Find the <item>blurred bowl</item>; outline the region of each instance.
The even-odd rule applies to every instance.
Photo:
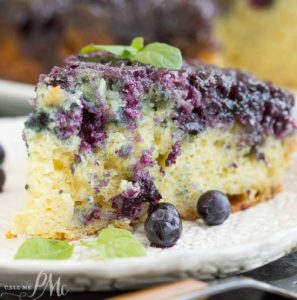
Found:
[[[32,109],[29,103],[30,99],[34,98],[34,86],[32,85],[15,82],[3,80],[0,80],[0,116],[14,116],[25,115],[29,113]]]

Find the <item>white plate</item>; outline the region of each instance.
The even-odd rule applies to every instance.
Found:
[[[9,228],[9,219],[13,211],[18,209],[23,202],[24,194],[26,156],[24,143],[21,139],[21,132],[23,119],[0,119],[0,143],[4,144],[7,151],[7,158],[5,166],[8,176],[4,194],[0,194],[0,280],[1,284],[8,283],[32,284],[35,280],[36,274],[41,270],[60,275],[63,281],[69,289],[84,289],[105,290],[117,288],[129,288],[141,286],[147,284],[170,280],[191,275],[203,279],[229,275],[249,270],[279,258],[295,249],[297,245],[297,158],[287,174],[285,182],[285,191],[269,201],[242,212],[234,214],[222,225],[214,227],[208,227],[199,222],[184,222],[184,230],[181,238],[175,246],[169,249],[150,248],[141,227],[134,233],[147,246],[148,256],[141,258],[117,259],[106,261],[100,261],[90,249],[76,246],[73,258],[67,261],[15,261],[13,257],[24,237],[8,240],[3,236]]]
[[[34,98],[34,86],[32,85],[15,82],[12,81],[0,80],[0,115],[24,115],[28,113],[31,109],[29,102],[30,99]]]

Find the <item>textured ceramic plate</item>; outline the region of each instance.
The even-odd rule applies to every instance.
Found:
[[[0,115],[24,115],[30,111],[31,109],[28,103],[30,99],[34,97],[34,86],[32,85],[15,82],[10,81],[0,80]]]
[[[5,166],[8,176],[4,194],[0,194],[0,280],[1,284],[8,283],[32,284],[35,280],[38,271],[47,271],[61,276],[64,283],[71,289],[90,289],[105,290],[117,288],[130,288],[191,275],[202,279],[218,277],[242,272],[255,268],[274,260],[294,250],[297,244],[297,158],[287,173],[285,180],[285,191],[269,201],[248,210],[234,214],[221,226],[213,227],[207,227],[200,222],[184,222],[184,231],[176,246],[165,250],[149,247],[141,226],[137,230],[135,234],[147,247],[148,255],[142,258],[116,259],[108,261],[101,261],[97,259],[95,254],[88,249],[76,246],[73,258],[67,261],[15,261],[13,257],[24,237],[8,240],[3,236],[9,228],[9,220],[12,213],[22,205],[24,198],[25,172],[26,156],[24,144],[21,139],[21,132],[24,119],[0,119],[0,141],[7,150],[7,158]]]

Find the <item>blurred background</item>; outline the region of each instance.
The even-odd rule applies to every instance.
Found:
[[[297,85],[297,79],[295,75],[297,64],[297,0],[99,0],[0,0],[0,115],[17,115],[27,113],[30,109],[28,99],[34,97],[33,87],[28,84],[36,84],[39,74],[46,73],[55,65],[62,65],[65,57],[78,52],[80,48],[89,43],[106,44],[128,44],[136,36],[143,36],[146,43],[154,41],[165,42],[181,48],[184,59],[198,59],[206,63],[229,67],[243,68],[255,73],[262,79],[271,80],[282,86],[293,88]]]

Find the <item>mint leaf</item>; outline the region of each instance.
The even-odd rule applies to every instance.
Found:
[[[104,51],[109,52],[113,54],[120,59],[127,59],[131,61],[137,61],[144,64],[148,64],[158,68],[166,68],[170,70],[177,70],[181,69],[182,65],[182,56],[180,50],[177,48],[164,43],[160,43],[156,42],[144,46],[144,41],[143,37],[135,37],[132,41],[130,46],[116,45],[97,45],[91,44],[81,49],[80,53],[84,54],[96,51]]]
[[[148,64],[154,66],[158,68],[166,68],[172,70],[179,70],[182,66],[182,56],[180,50],[167,44],[163,43],[151,43],[144,47],[142,50],[132,57],[132,60],[140,62],[144,64]]]
[[[65,241],[44,239],[40,237],[33,237],[26,240],[20,247],[15,255],[15,259],[55,259],[59,260],[71,258],[74,246]]]
[[[107,243],[111,240],[116,240],[114,239],[125,237],[135,239],[131,232],[128,230],[117,228],[116,228],[112,226],[108,226],[107,228],[103,229],[100,233],[99,237],[96,239],[102,243]]]
[[[81,54],[84,54],[96,51],[100,51],[109,52],[117,56],[122,57],[127,55],[127,52],[129,55],[137,52],[135,48],[130,46],[116,45],[97,45],[91,44],[82,48],[80,51]]]
[[[146,256],[146,251],[144,247],[138,240],[134,238],[130,231],[122,229],[111,227],[107,227],[101,231],[99,237],[92,241],[86,242],[82,242],[81,244],[87,247],[95,249],[99,254],[101,259],[105,259],[125,257]]]
[[[144,41],[143,37],[137,37],[133,39],[131,43],[131,47],[132,47],[138,50],[139,52],[144,46]]]

